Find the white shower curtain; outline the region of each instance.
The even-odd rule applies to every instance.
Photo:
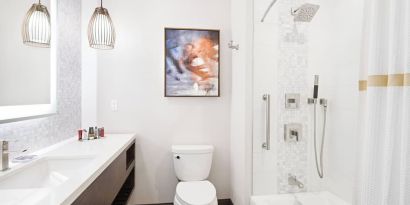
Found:
[[[410,0],[367,0],[365,6],[362,65],[360,86],[361,98],[361,133],[358,141],[360,149],[359,169],[357,181],[357,187],[355,205],[410,205],[410,72]]]

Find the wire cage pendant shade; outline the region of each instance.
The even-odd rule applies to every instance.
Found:
[[[116,39],[115,29],[112,21],[107,9],[102,7],[102,0],[101,2],[101,6],[96,8],[90,20],[88,27],[88,38],[90,47],[97,49],[113,49],[115,44],[115,37]]]
[[[23,23],[22,27],[22,31],[23,43],[30,46],[41,47],[50,47],[51,35],[50,15],[48,11],[46,6],[41,4],[40,0],[38,3],[34,3],[26,14]]]

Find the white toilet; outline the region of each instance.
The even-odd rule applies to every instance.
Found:
[[[174,201],[174,205],[217,205],[216,189],[212,183],[206,180],[208,178],[212,163],[213,146],[205,145],[174,145],[172,148],[175,173],[177,177],[180,181],[177,185],[176,189],[176,193]]]

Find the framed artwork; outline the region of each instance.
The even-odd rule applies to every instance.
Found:
[[[220,41],[220,30],[191,29],[179,28],[165,28],[165,87],[164,92],[165,97],[220,97],[219,75],[220,71],[219,51]]]

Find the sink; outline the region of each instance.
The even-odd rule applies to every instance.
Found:
[[[23,189],[46,189],[55,187],[60,185],[79,174],[91,164],[90,162],[95,158],[91,156],[83,156],[81,157],[45,157],[37,160],[25,166],[21,167],[17,170],[12,171],[8,174],[0,178],[0,191],[8,190]]]

